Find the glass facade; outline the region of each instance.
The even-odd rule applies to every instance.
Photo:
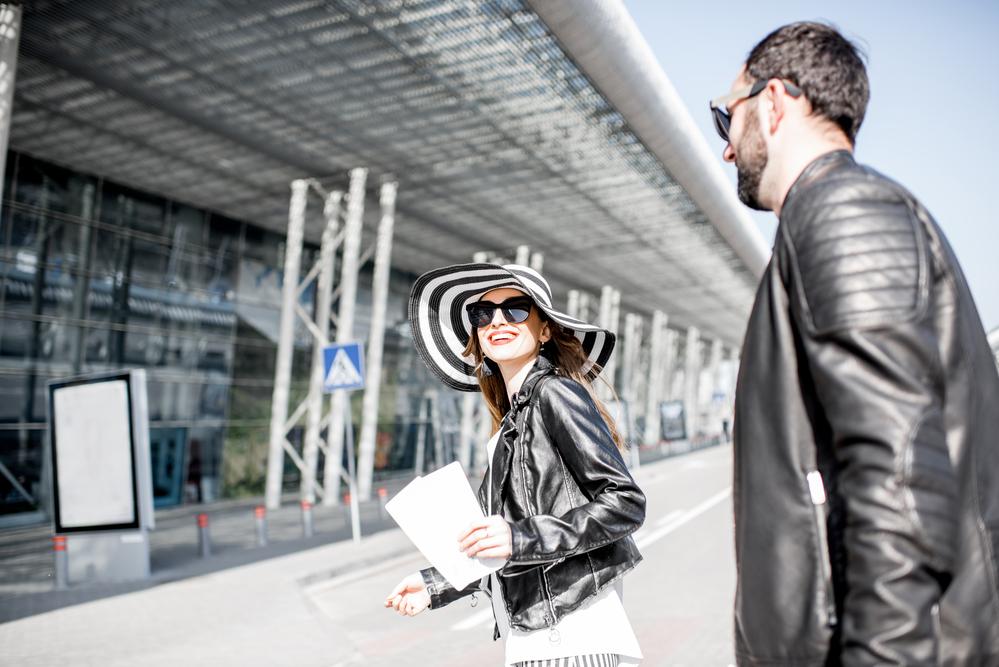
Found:
[[[100,371],[139,367],[147,369],[155,504],[159,507],[263,493],[280,302],[283,236],[252,225],[55,166],[24,154],[9,152],[0,225],[0,517],[45,510],[49,493],[45,479],[46,384],[49,380]],[[421,404],[428,390],[436,395],[442,415],[454,412],[458,398],[435,382],[412,350],[404,306],[414,276],[393,272],[390,289],[376,458],[376,477],[413,468]],[[310,342],[304,327],[299,328],[294,360],[292,401],[306,393]],[[355,334],[366,339],[370,302],[371,266],[361,272]],[[448,428],[435,444],[431,428],[425,447],[429,459],[451,459],[454,436]],[[286,457],[285,489],[297,491],[298,471]],[[303,254],[303,273],[316,260],[317,248],[307,244]],[[301,298],[310,311],[316,290],[307,290]],[[360,394],[354,396],[355,425],[359,427]],[[301,429],[291,433],[291,440],[300,445]]]

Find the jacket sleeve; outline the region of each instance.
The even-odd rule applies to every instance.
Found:
[[[939,650],[938,626],[933,615],[953,570],[958,511],[957,483],[945,437],[942,366],[937,336],[928,305],[933,268],[926,232],[903,192],[859,186],[844,201],[842,187],[811,203],[800,224],[784,234],[790,267],[791,311],[802,334],[803,356],[831,435],[836,469],[834,493],[842,500],[845,514],[844,542],[846,591],[841,610],[843,664],[936,664]]]
[[[551,442],[588,502],[560,516],[539,514],[511,523],[512,547],[511,565],[536,564],[560,559],[592,550],[630,535],[643,524],[645,516],[645,497],[631,476],[592,398],[584,387],[571,379],[556,376],[542,382],[536,391],[540,392],[537,406]]]
[[[436,609],[445,606],[461,598],[481,591],[481,580],[475,580],[463,589],[459,590],[454,588],[440,573],[435,567],[430,567],[420,571],[427,590],[431,598],[430,609]]]

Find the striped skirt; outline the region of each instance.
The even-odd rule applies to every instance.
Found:
[[[619,656],[616,654],[599,654],[593,655],[567,657],[539,660],[534,660],[515,663],[514,667],[617,667],[619,664]]]

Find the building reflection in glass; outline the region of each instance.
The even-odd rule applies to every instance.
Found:
[[[0,473],[0,526],[46,518],[49,490],[43,475],[47,380],[84,373],[140,367],[148,370],[155,503],[159,507],[263,493],[280,298],[281,236],[250,224],[136,191],[13,152],[9,153],[0,230]],[[414,276],[392,274],[376,462],[376,477],[413,469],[420,399],[428,387],[438,387],[414,356],[405,319],[405,300]],[[303,327],[295,353],[292,394],[295,401],[306,393],[309,341]],[[370,310],[370,275],[361,275],[356,331],[364,339]],[[452,435],[444,447],[427,440],[428,459],[453,457]],[[286,461],[285,490],[297,492],[298,470]],[[439,405],[450,424],[457,398],[445,392]],[[307,245],[302,265],[311,266],[318,249]],[[302,295],[303,305],[310,311],[315,296],[313,288]],[[359,423],[360,394],[355,397],[355,424]],[[299,429],[290,435],[294,442],[303,436]]]

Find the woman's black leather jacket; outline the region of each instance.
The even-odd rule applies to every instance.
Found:
[[[630,474],[587,390],[574,380],[559,375],[546,357],[539,357],[504,419],[487,478],[483,480],[478,496],[486,515],[502,514],[512,528],[512,557],[498,574],[511,626],[521,630],[554,629],[560,620],[630,570],[642,559],[631,535],[645,522],[645,497]],[[421,572],[431,597],[431,608],[437,608],[479,590],[479,581],[462,590],[453,589],[434,567]],[[490,476],[493,487],[492,507],[486,507],[486,491]]]

